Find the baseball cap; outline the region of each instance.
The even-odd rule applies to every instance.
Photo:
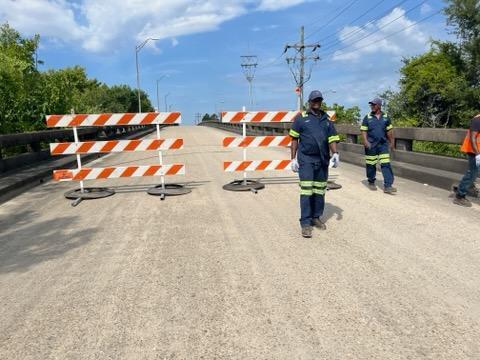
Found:
[[[383,103],[381,99],[379,98],[375,98],[368,103],[370,104],[374,104],[380,106],[382,106],[382,102]]]
[[[318,90],[313,90],[309,95],[309,96],[308,100],[311,101],[315,99],[319,98],[323,99],[323,97],[322,93]]]

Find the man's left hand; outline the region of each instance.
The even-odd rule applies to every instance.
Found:
[[[476,162],[476,166],[480,168],[480,154],[477,154],[475,157]]]
[[[331,158],[330,161],[329,167],[333,168],[337,168],[339,164],[340,160],[339,158],[339,154],[338,153],[334,153]]]

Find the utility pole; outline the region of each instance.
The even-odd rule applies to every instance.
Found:
[[[194,122],[198,125],[200,122],[201,116],[203,116],[199,113],[197,113],[195,114],[196,122]]]
[[[256,68],[258,64],[256,55],[243,55],[245,56],[241,56],[241,66],[243,70],[245,76],[249,84],[250,111],[251,110],[253,109],[254,102],[253,97],[253,84],[252,84],[255,74]]]
[[[297,44],[286,44],[284,52],[285,54],[289,49],[293,49],[297,52],[294,57],[287,57],[287,61],[295,81],[298,89],[298,110],[303,110],[304,102],[304,84],[310,80],[313,67],[313,65],[321,58],[313,53],[320,47],[320,43],[308,44],[303,43],[305,39],[304,32],[304,26],[302,26],[300,30],[300,42]],[[313,61],[306,73],[305,71],[305,63],[309,61]],[[305,55],[305,48],[311,48],[312,50],[310,55]]]

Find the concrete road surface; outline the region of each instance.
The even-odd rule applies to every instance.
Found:
[[[185,137],[185,149],[167,154],[166,162],[186,162],[187,175],[168,180],[191,183],[192,194],[163,201],[144,193],[149,184],[159,183],[157,178],[123,179],[89,183],[115,187],[119,193],[103,200],[85,201],[74,209],[62,194],[78,184],[48,182],[0,206],[0,359],[426,359],[480,359],[480,205],[467,209],[452,205],[446,191],[397,178],[398,196],[369,191],[363,183],[363,169],[343,163],[331,176],[344,188],[327,193],[326,232],[315,231],[313,239],[302,239],[299,234],[299,188],[292,172],[251,174],[266,177],[267,188],[258,194],[225,192],[220,186],[241,175],[223,174],[221,161],[241,158],[241,151],[218,147],[225,132],[208,128],[183,126],[164,130],[164,137]],[[108,155],[94,165],[156,164],[155,152]],[[250,150],[251,158],[278,159],[288,158],[288,149]]]

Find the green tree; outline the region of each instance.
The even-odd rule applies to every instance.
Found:
[[[438,49],[432,48],[429,52],[403,61],[405,65],[401,68],[400,89],[398,93],[389,91],[381,95],[387,99],[387,110],[395,121],[412,126],[429,127],[454,127],[465,125],[470,111],[466,97],[469,92],[469,86],[464,74],[460,72],[447,55]]]
[[[447,24],[453,27],[453,31],[457,36],[460,41],[458,46],[459,52],[465,65],[465,70],[467,79],[471,85],[476,87],[480,86],[480,2],[477,0],[445,0],[447,4],[445,11],[447,18]]]
[[[360,121],[361,112],[360,107],[356,106],[350,108],[346,108],[345,106],[335,103],[331,106],[327,106],[326,109],[335,111],[337,118],[336,123],[352,124],[356,124]]]

